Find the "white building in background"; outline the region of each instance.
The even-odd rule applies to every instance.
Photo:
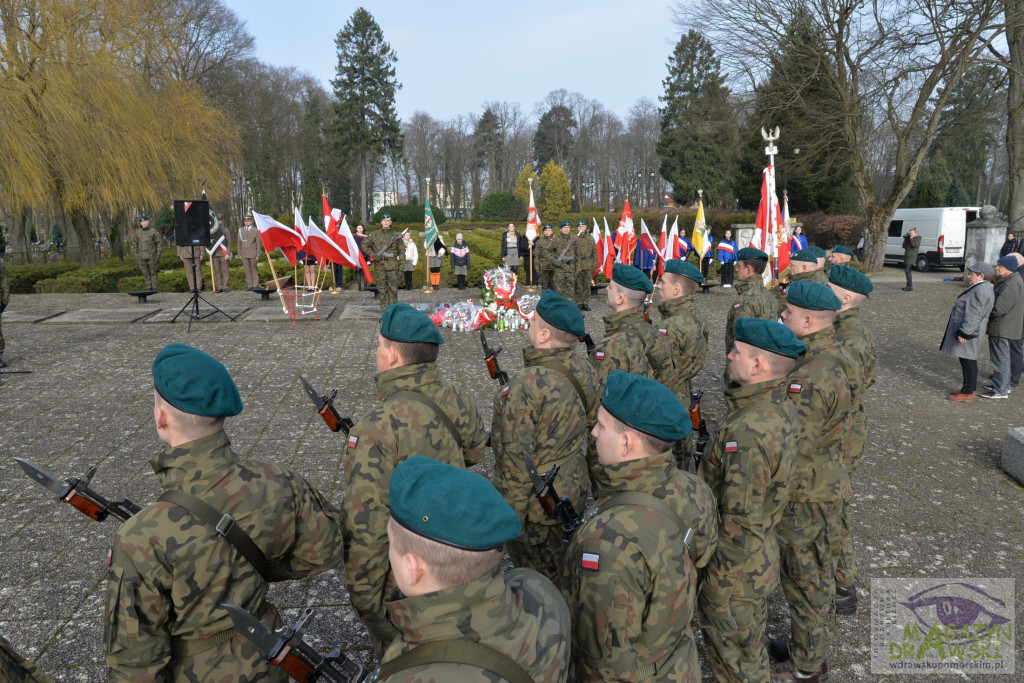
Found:
[[[371,214],[374,214],[384,206],[392,206],[398,204],[398,197],[395,192],[385,191],[373,191]]]

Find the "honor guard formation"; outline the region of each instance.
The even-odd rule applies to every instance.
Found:
[[[709,327],[696,312],[693,297],[706,276],[687,260],[668,260],[655,285],[640,265],[613,265],[604,338],[591,342],[583,317],[597,255],[585,224],[545,225],[532,250],[512,224],[502,238],[501,256],[510,270],[532,257],[542,292],[529,328],[521,371],[509,378],[496,367],[490,434],[466,390],[441,378],[436,363],[444,335],[425,313],[396,299],[403,265],[419,258],[388,218],[361,243],[374,264],[382,309],[375,359],[378,405],[356,422],[335,419],[335,431],[345,431],[343,500],[330,502],[291,468],[234,454],[224,422],[244,409],[229,370],[205,352],[176,343],[162,349],[152,364],[154,422],[165,449],[149,462],[164,493],[143,509],[126,500],[107,501],[76,479],[66,500],[98,520],[110,512],[124,519],[111,548],[103,643],[112,681],[367,680],[373,673],[338,650],[324,654],[302,640],[312,612],[288,629],[267,595],[271,583],[342,569],[351,604],[369,631],[379,681],[701,681],[702,665],[695,630],[703,631],[704,663],[718,681],[823,681],[837,617],[857,610],[856,563],[850,528],[851,481],[866,446],[863,392],[875,382],[875,344],[859,313],[873,286],[836,248],[829,269],[813,247],[793,254],[790,280],[774,292],[762,285],[768,254],[725,239],[719,253],[737,297],[727,316],[726,413],[715,432],[706,434],[694,380],[707,358]],[[790,610],[790,637],[766,642],[768,596],[780,583]],[[0,639],[4,670],[11,680],[48,680]],[[156,242],[144,216],[136,250],[144,273],[152,272]],[[460,233],[449,254],[463,282],[470,258]],[[258,239],[242,231],[243,261],[258,257]],[[489,446],[495,459],[491,479],[466,469],[483,463]],[[306,387],[321,413],[334,412],[331,400]],[[22,466],[46,486],[49,475],[26,460]],[[444,249],[427,252],[431,266],[440,266]],[[3,261],[0,312],[8,297]]]

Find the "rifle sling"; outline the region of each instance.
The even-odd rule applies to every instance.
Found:
[[[264,580],[268,582],[268,564],[264,553],[246,533],[238,526],[230,515],[220,512],[204,501],[192,495],[176,489],[165,490],[158,500],[171,503],[184,509],[195,518],[212,528],[229,543],[233,546],[253,565]]]
[[[559,373],[565,377],[572,385],[580,398],[584,408],[585,413],[589,414],[589,404],[584,390],[579,382],[567,367],[553,360],[548,359],[539,361],[535,364],[550,369]]]
[[[433,400],[421,393],[410,390],[405,390],[394,393],[389,399],[399,398],[403,398],[415,401],[430,408],[436,415],[441,423],[453,437],[457,444],[460,450],[464,452],[464,443],[461,434],[453,421]]]
[[[477,667],[495,674],[510,683],[535,683],[529,674],[516,662],[505,654],[480,643],[464,639],[453,639],[424,643],[381,665],[376,680],[385,680],[396,674],[420,665],[439,663],[463,664]]]

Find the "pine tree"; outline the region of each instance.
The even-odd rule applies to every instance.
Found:
[[[563,105],[554,105],[540,117],[534,137],[534,157],[539,168],[546,168],[548,161],[553,161],[561,167],[565,167],[568,163],[575,140],[573,130],[579,128],[570,108]]]
[[[532,178],[536,203],[540,190],[539,178],[534,171],[532,163],[527,163],[524,167],[517,180],[513,192],[514,197],[522,202],[525,206],[529,207],[530,181]]]
[[[663,82],[664,88],[661,131],[657,146],[661,164],[661,175],[673,184],[676,201],[687,204],[695,197],[697,188],[704,189],[705,202],[721,206],[731,205],[733,197],[732,185],[736,166],[736,124],[724,76],[720,72],[720,62],[710,42],[699,31],[691,30],[680,38],[667,65],[669,74]]]
[[[402,149],[400,125],[395,108],[395,93],[401,87],[396,78],[395,65],[397,58],[388,43],[384,41],[382,30],[369,12],[360,6],[337,36],[335,40],[338,52],[337,76],[332,82],[337,100],[337,115],[333,141],[336,149],[358,173],[361,217],[368,217],[367,174],[371,164],[385,155]]]
[[[572,198],[571,190],[567,176],[563,169],[552,160],[544,168],[540,176],[541,196],[538,202],[538,211],[543,219],[549,223],[559,219],[567,214],[571,206]]]

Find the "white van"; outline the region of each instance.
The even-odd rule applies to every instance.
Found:
[[[903,262],[903,236],[912,228],[916,228],[921,240],[916,266],[922,273],[932,267],[957,266],[962,272],[965,267],[966,224],[979,217],[979,207],[943,207],[938,208],[921,208],[897,209],[890,224],[887,238],[885,256],[886,261]]]

